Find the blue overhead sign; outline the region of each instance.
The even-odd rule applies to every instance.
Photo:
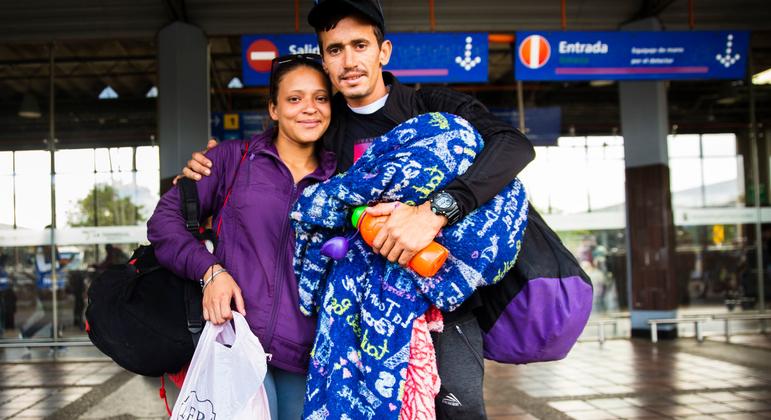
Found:
[[[538,107],[538,108],[525,108],[525,134],[534,146],[556,146],[561,133],[561,107]],[[514,127],[519,128],[519,112],[515,109],[496,109],[494,108],[489,110],[499,118],[507,122]]]
[[[611,80],[724,79],[741,79],[745,77],[749,43],[749,33],[745,31],[670,31],[648,32],[636,31],[602,32],[528,32],[516,33],[515,60],[515,79],[526,81]]]
[[[212,112],[210,118],[211,136],[219,141],[226,140],[249,139],[265,130],[273,123],[267,112],[248,112],[232,113]]]
[[[488,33],[434,33],[428,34],[406,33],[396,33],[388,35],[394,46],[390,61],[385,70],[390,71],[404,83],[463,83],[486,82],[488,75]],[[300,34],[284,35],[269,34],[265,35],[242,35],[242,79],[245,85],[254,86],[268,86],[272,59],[280,55],[303,53],[319,53],[315,34]]]
[[[425,34],[395,33],[387,37],[393,44],[393,50],[389,64],[384,68],[406,83],[451,83],[488,82],[488,33],[439,33]]]

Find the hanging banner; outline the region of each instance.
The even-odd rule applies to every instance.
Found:
[[[561,107],[538,107],[538,108],[525,108],[525,121],[526,135],[534,146],[556,146],[561,132]],[[495,116],[507,122],[514,127],[519,128],[519,112],[515,109],[489,109]]]
[[[267,112],[242,112],[241,114],[243,139],[250,139],[254,136],[261,133],[274,123]]]
[[[212,112],[210,117],[211,131],[211,137],[218,141],[227,140],[236,140],[249,139],[263,131],[273,124],[267,112],[250,112],[230,113]]]
[[[486,82],[488,75],[488,33],[460,33],[456,32],[423,34],[415,33],[394,33],[387,36],[394,46],[390,61],[385,70],[390,71],[404,83],[463,83]],[[315,34],[268,34],[264,35],[242,35],[242,82],[248,86],[268,86],[272,60],[276,57],[289,54],[308,53],[320,53]]]
[[[210,115],[210,136],[220,142],[224,137],[224,124],[223,113],[219,112],[212,112]]]
[[[393,50],[390,61],[385,70],[392,72],[402,83],[471,83],[488,81],[488,33],[434,33],[430,34],[396,33],[387,37],[393,44]]]
[[[564,32],[529,32],[517,32],[514,55],[515,79],[525,81],[611,80],[744,79],[746,70],[750,35],[747,31],[670,31]]]

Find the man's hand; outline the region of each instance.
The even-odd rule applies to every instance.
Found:
[[[197,151],[191,154],[191,158],[187,163],[186,167],[182,169],[182,174],[175,177],[172,184],[176,185],[177,181],[183,177],[187,177],[196,181],[200,180],[204,176],[210,175],[210,169],[213,163],[209,159],[205,157],[206,152],[212,149],[218,145],[218,142],[212,138],[207,143],[206,148],[202,151]]]
[[[206,286],[203,296],[203,313],[204,319],[216,325],[221,324],[232,319],[231,300],[235,300],[236,309],[240,314],[245,316],[245,306],[241,291],[234,279],[228,272],[222,272]],[[217,270],[221,266],[215,266],[206,273],[204,279],[208,279],[211,274],[212,270]]]
[[[391,203],[382,203],[367,209],[367,213],[373,216],[390,216],[373,241],[373,251],[382,255],[392,262],[396,262],[405,267],[412,258],[432,241],[447,222],[447,217],[439,216],[431,212],[430,201],[418,206],[412,206],[397,202]]]

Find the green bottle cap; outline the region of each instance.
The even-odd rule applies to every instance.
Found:
[[[352,213],[351,220],[353,227],[358,229],[359,223],[362,216],[365,213],[367,206],[359,206],[355,208],[354,209]]]

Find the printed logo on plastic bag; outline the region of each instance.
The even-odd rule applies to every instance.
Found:
[[[216,420],[216,414],[214,411],[213,403],[208,399],[202,400],[198,399],[196,392],[192,391],[182,403],[180,412],[177,418],[180,420]]]

